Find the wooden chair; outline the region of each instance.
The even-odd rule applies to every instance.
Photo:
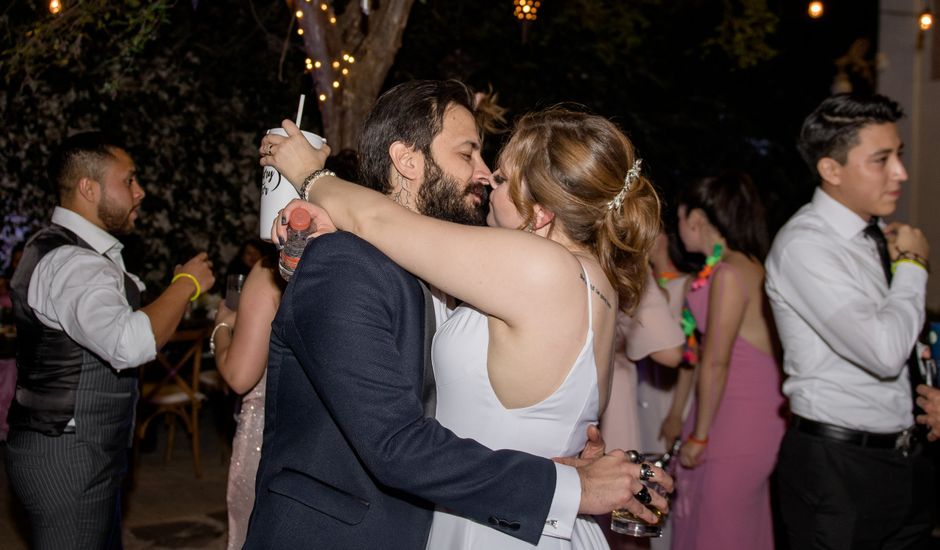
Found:
[[[203,349],[209,331],[206,327],[177,331],[153,361],[141,369],[141,386],[138,419],[135,435],[136,439],[135,452],[153,420],[163,414],[168,428],[168,439],[164,459],[168,464],[172,453],[177,420],[181,420],[190,438],[195,476],[201,479],[202,471],[200,459],[199,414],[202,403],[207,398],[200,390],[200,373]]]

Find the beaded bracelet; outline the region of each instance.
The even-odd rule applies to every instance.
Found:
[[[224,322],[219,322],[214,328],[210,336],[209,343],[210,352],[215,356],[216,348],[215,340],[217,332],[219,328],[224,327],[228,329],[230,333],[230,335],[233,334],[234,330],[232,326]]]
[[[309,202],[308,194],[311,187],[319,178],[326,176],[336,176],[335,172],[325,168],[321,168],[309,174],[304,180],[299,191],[300,197],[305,201]]]
[[[178,272],[171,280],[171,284],[175,283],[175,282],[181,278],[187,278],[191,280],[195,287],[195,293],[190,297],[189,301],[193,302],[200,296],[201,292],[201,287],[196,277],[190,273],[184,272]]]

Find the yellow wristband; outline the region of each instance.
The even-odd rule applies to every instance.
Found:
[[[198,298],[201,293],[201,288],[199,283],[196,277],[189,273],[184,272],[180,272],[175,275],[171,280],[171,284],[175,283],[175,282],[181,278],[186,278],[190,279],[195,286],[195,293],[189,298],[190,302],[194,302]]]

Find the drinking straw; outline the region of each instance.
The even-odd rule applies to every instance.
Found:
[[[295,124],[300,127],[305,99],[305,95],[301,93],[298,107]]]

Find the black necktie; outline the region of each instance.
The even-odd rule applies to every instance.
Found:
[[[890,287],[891,279],[892,281],[891,263],[887,245],[886,237],[878,224],[879,218],[873,216],[864,230],[864,234],[869,238],[873,240],[876,246],[885,276]]]
[[[892,280],[891,261],[888,251],[887,242],[883,232],[878,224],[880,218],[872,217],[864,231],[865,236],[872,239],[876,245],[884,273],[889,286]],[[917,394],[915,389],[918,384],[923,383],[923,379],[920,368],[915,347],[907,361],[912,395],[912,399],[916,399]],[[915,415],[923,413],[915,402],[914,407]]]

